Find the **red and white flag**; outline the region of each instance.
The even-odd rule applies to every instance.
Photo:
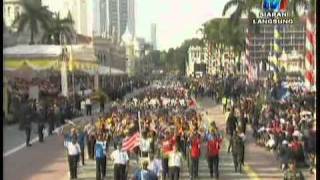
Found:
[[[140,136],[139,132],[136,132],[135,134],[130,137],[127,138],[123,140],[122,149],[124,151],[132,151],[135,147],[139,146],[140,140]]]
[[[191,99],[189,102],[189,107],[192,108],[196,108],[197,105],[195,99]]]

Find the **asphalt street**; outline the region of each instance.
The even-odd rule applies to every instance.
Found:
[[[14,153],[3,158],[4,162],[4,180],[65,180],[69,179],[68,172],[69,172],[67,163],[66,152],[63,146],[63,137],[56,135],[54,135],[46,138],[44,143],[34,142],[31,148],[24,148]],[[231,154],[227,154],[226,147],[228,140],[224,139],[220,157],[220,179],[228,180],[229,179],[253,179],[258,180],[262,179],[269,180],[278,180],[282,179],[282,173],[279,167],[279,162],[273,153],[268,151],[262,147],[256,145],[254,141],[251,137],[251,131],[249,127],[248,128],[245,155],[245,166],[242,174],[234,172],[233,164]],[[199,109],[203,112],[205,118],[208,122],[215,120],[220,130],[225,130],[225,116],[222,112],[222,107],[219,105],[215,105],[212,101],[207,98],[198,100]],[[95,179],[95,161],[87,161],[87,164],[83,167],[79,167],[79,179],[88,180]],[[209,179],[209,174],[207,164],[205,157],[205,149],[203,146],[202,151],[202,155],[199,167],[199,179],[204,180]],[[107,177],[111,178],[113,173],[110,160],[108,163],[108,168]],[[185,165],[181,179],[190,179]],[[302,171],[307,179],[315,179],[315,177],[309,175],[308,171]],[[132,161],[131,164],[132,169],[131,172],[133,172],[137,166],[136,162]],[[20,135],[24,137],[24,133]]]

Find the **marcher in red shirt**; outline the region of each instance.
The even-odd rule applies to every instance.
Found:
[[[297,136],[293,136],[293,140],[289,146],[290,146],[293,154],[293,158],[297,161],[299,162],[299,161],[303,160],[303,154],[302,147],[303,147],[301,142],[299,141]]]
[[[173,148],[172,143],[172,139],[170,137],[168,132],[167,133],[166,131],[165,138],[162,142],[162,159],[163,169],[162,174],[163,172],[162,176],[165,180],[168,175],[169,177],[169,168],[168,163],[169,155]]]
[[[190,143],[191,145],[191,178],[193,179],[198,177],[198,172],[199,160],[201,153],[201,143],[200,134],[198,134],[197,132],[192,135]]]
[[[213,168],[215,171],[216,178],[220,177],[219,176],[219,168],[218,170],[219,164],[219,155],[220,147],[222,140],[223,139],[216,134],[214,134],[211,132],[212,139],[208,139],[207,146],[207,153],[208,163],[210,172],[210,176],[212,179],[213,175]]]

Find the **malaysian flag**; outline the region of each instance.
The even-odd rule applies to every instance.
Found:
[[[196,108],[197,105],[195,99],[191,99],[189,102],[189,108]]]
[[[132,151],[135,147],[139,146],[140,140],[140,136],[139,132],[136,132],[135,134],[130,137],[127,138],[123,140],[122,149],[124,151]]]

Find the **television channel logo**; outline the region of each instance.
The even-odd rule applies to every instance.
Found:
[[[263,0],[263,9],[266,11],[277,12],[281,11],[279,12],[285,12],[288,6],[289,0]]]

